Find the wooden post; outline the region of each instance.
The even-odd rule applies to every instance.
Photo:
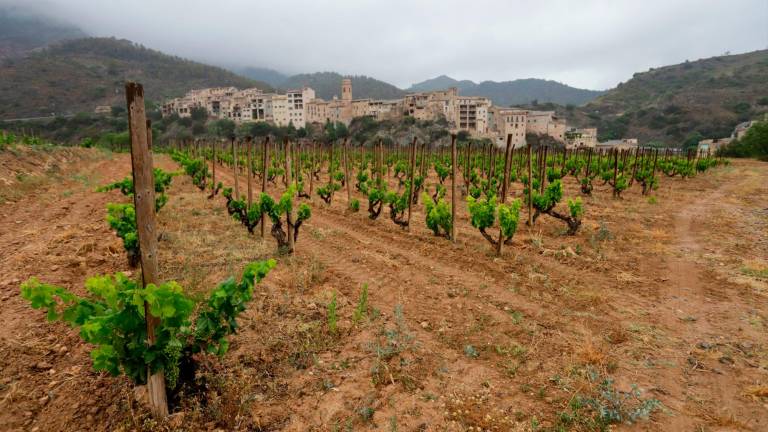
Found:
[[[348,208],[351,204],[351,180],[349,172],[348,159],[348,138],[344,138],[343,145],[343,149],[345,177],[345,183],[347,192]]]
[[[247,150],[247,191],[248,209],[250,209],[252,202],[252,143],[252,137],[247,135],[245,139]]]
[[[267,173],[269,156],[269,136],[266,136],[264,142],[263,148],[262,165],[262,193],[266,193],[268,177]],[[265,214],[262,213],[261,226],[261,235],[263,239],[266,234],[266,228],[265,228],[267,219]]]
[[[416,144],[418,138],[414,137],[411,145],[410,152],[409,184],[408,193],[408,208],[407,229],[410,230],[410,225],[412,210],[414,189],[414,176],[415,164]]]
[[[490,185],[490,180],[494,178],[496,169],[496,146],[497,145],[493,144],[490,146],[489,159],[489,173],[488,180],[489,178],[489,183]]]
[[[213,197],[216,190],[216,155],[217,139],[211,140],[212,154],[212,190],[211,197]]]
[[[547,183],[547,155],[549,147],[544,146],[544,152],[542,156],[541,163],[541,185],[538,193],[544,193],[544,187]]]
[[[639,149],[635,149],[635,152],[633,161],[633,165],[632,174],[629,182],[629,186],[630,188],[633,184],[635,176],[637,170],[638,156]]]
[[[528,154],[528,183],[529,181],[528,190],[528,225],[532,227],[533,225],[533,216],[532,193],[533,184],[532,173],[532,149],[531,145],[527,142]]]
[[[290,189],[292,185],[291,164],[291,141],[287,137],[285,140],[285,162],[286,180],[287,188]],[[294,249],[293,220],[292,209],[286,213],[287,225],[288,247],[288,253],[293,253]],[[292,194],[292,200],[296,194]]]
[[[294,180],[297,186],[297,193],[298,191],[298,186],[303,180],[301,170],[301,162],[302,155],[303,143],[300,139],[297,143],[296,149],[294,149],[295,155],[293,159],[294,167],[295,168],[294,175],[295,176]]]
[[[147,127],[144,104],[143,88],[141,84],[129,82],[125,86],[131,146],[131,157],[134,186],[134,202],[141,263],[143,286],[158,283],[157,242],[157,234],[155,216],[155,198],[152,155],[149,150],[151,135]],[[148,368],[148,391],[151,410],[154,416],[162,418],[168,416],[168,410],[163,371],[152,374]],[[144,303],[148,345],[155,344],[155,329],[161,321],[149,313],[149,305]]]
[[[379,187],[381,182],[382,176],[383,154],[383,144],[382,139],[379,139],[377,144],[374,150],[374,157],[375,155],[374,164],[376,170],[377,188]]]
[[[470,140],[467,144],[465,160],[464,172],[464,176],[465,184],[469,185],[468,184],[468,180],[471,167],[470,161],[471,155],[471,142]]]
[[[511,146],[512,134],[508,134],[507,139],[505,153],[504,178],[501,187],[501,197],[499,203],[504,205],[506,198],[507,190],[507,186],[509,178],[510,164],[511,164],[510,157],[511,157],[510,153]],[[498,257],[501,255],[503,242],[503,232],[501,226],[499,226],[499,236],[496,253]]]
[[[456,243],[456,197],[457,193],[456,189],[457,167],[457,157],[456,138],[456,134],[451,134],[451,159],[452,163],[451,194],[451,230],[450,234],[452,242]]]
[[[310,180],[309,189],[310,200],[312,199],[313,193],[314,177],[316,161],[315,158],[317,141],[313,140],[311,145],[310,156],[311,161],[310,165],[309,180]]]
[[[426,164],[425,166],[426,158],[426,154],[427,142],[426,142],[422,144],[421,148],[420,175],[426,179],[426,170],[425,172]],[[441,157],[441,161],[442,163],[442,159]]]
[[[233,164],[232,169],[233,167],[234,181],[234,195],[236,200],[240,199],[239,191],[238,172],[238,167],[236,141],[235,136],[230,136],[231,144],[231,148],[233,159]]]

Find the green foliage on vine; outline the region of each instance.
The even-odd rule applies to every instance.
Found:
[[[437,236],[443,236],[450,239],[451,229],[453,224],[450,205],[444,199],[444,188],[442,194],[439,191],[435,201],[426,192],[422,193],[422,199],[425,207],[426,223],[427,227]]]
[[[239,282],[230,278],[219,284],[210,294],[207,300],[200,305],[198,313],[193,317],[196,304],[175,281],[158,285],[150,284],[144,287],[120,273],[90,278],[86,283],[87,297],[80,297],[63,288],[43,283],[33,277],[22,284],[21,295],[33,308],[46,310],[48,319],[62,321],[79,330],[82,340],[96,347],[90,353],[95,370],[108,372],[114,376],[124,374],[137,384],[147,383],[148,373],[165,372],[168,388],[176,387],[180,366],[194,362],[192,355],[202,351],[222,355],[229,349],[228,336],[235,333],[238,327],[236,319],[245,309],[253,294],[254,285],[263,279],[275,265],[275,260],[252,262],[246,266]],[[146,313],[160,321],[155,328],[155,343],[149,346],[146,323]]]

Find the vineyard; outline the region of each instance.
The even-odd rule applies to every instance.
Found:
[[[541,431],[630,429],[655,430],[763,429],[768,423],[764,405],[768,392],[767,237],[768,167],[762,163],[648,148],[625,151],[570,150],[550,147],[501,148],[449,134],[435,141],[426,136],[373,137],[363,142],[329,133],[315,138],[238,137],[153,143],[144,116],[140,88],[127,87],[132,140],[131,155],[73,148],[64,159],[49,149],[56,170],[22,163],[42,154],[0,149],[1,167],[38,173],[35,182],[15,173],[0,189],[7,201],[0,207],[1,289],[4,330],[0,335],[0,422],[15,430],[353,430]],[[39,142],[3,134],[3,147],[34,148]]]

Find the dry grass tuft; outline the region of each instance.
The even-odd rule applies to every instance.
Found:
[[[754,398],[768,398],[768,385],[756,385],[754,386],[750,386],[745,389],[745,394]]]
[[[610,330],[609,330],[605,336],[606,341],[614,345],[621,344],[629,340],[629,334],[622,326],[618,326]]]
[[[588,337],[583,345],[582,344],[577,352],[579,358],[583,363],[602,367],[601,366],[605,365],[608,357],[606,353],[598,346],[594,342],[591,337]]]

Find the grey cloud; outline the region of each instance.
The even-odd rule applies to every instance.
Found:
[[[576,1],[460,1],[350,0],[346,1],[148,0],[38,0],[18,1],[0,0],[0,4],[22,4],[79,26],[92,35],[126,38],[165,52],[206,62],[236,66],[264,66],[290,73],[332,70],[348,74],[366,74],[406,88],[412,83],[444,73],[458,79],[487,80],[507,80],[531,77],[553,79],[578,87],[597,89],[609,88],[648,68],[732,52],[736,53],[768,48],[768,0],[655,0],[633,1],[586,0]]]

